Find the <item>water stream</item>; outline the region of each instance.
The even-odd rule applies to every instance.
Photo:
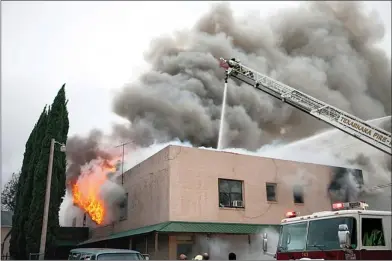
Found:
[[[219,131],[219,135],[217,149],[220,150],[224,148],[224,136],[225,128],[224,128],[226,124],[225,119],[226,104],[227,94],[227,90],[228,86],[227,82],[225,82],[224,89],[222,105],[221,114],[221,118]]]

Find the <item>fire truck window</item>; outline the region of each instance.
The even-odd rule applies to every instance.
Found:
[[[305,249],[306,241],[306,236],[307,222],[301,222],[303,223],[299,223],[283,225],[282,230],[281,236],[280,237],[278,249],[280,252],[297,251],[301,251]]]
[[[381,218],[362,218],[362,245],[365,246],[385,246],[385,237],[384,239],[382,220]]]
[[[334,218],[318,220],[310,221],[309,225],[307,245],[307,250],[335,250],[340,249],[339,241],[338,236],[338,228],[340,224],[347,224],[349,228],[351,235],[351,243],[353,248],[356,248],[357,244],[356,220],[355,218],[347,217],[340,217],[338,218]]]

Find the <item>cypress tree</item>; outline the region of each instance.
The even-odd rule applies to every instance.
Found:
[[[40,146],[36,145],[40,143],[40,138],[43,135],[38,131],[44,126],[46,126],[47,112],[45,106],[26,143],[24,157],[17,187],[15,211],[13,217],[13,227],[11,232],[10,245],[10,253],[13,258],[18,259],[28,259],[28,256],[25,255],[26,241],[24,227],[29,215],[29,209],[31,201],[32,189],[32,183],[35,165],[36,165],[36,151],[40,151]]]
[[[43,216],[45,200],[46,185],[51,139],[54,138],[57,142],[66,143],[69,125],[67,108],[66,107],[67,103],[65,93],[65,83],[55,98],[48,114],[48,119],[44,138],[41,145],[42,149],[40,154],[39,161],[34,174],[33,189],[32,199],[29,212],[30,216],[27,228],[26,238],[27,240],[27,253],[38,253],[39,251]],[[60,152],[57,146],[54,153],[51,187],[51,198],[49,206],[48,226],[47,230],[46,249],[48,250],[55,246],[55,240],[57,229],[59,226],[59,218],[58,214],[62,198],[65,193],[65,170],[66,166],[65,153]]]

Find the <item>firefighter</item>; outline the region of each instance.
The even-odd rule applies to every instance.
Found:
[[[232,67],[235,69],[239,70],[240,68],[239,64],[237,64],[241,61],[234,59],[236,58],[231,58],[229,62],[229,63],[231,66]],[[230,63],[230,61],[232,61],[235,63]]]
[[[385,244],[384,241],[384,237],[382,231],[381,231],[377,229],[373,229],[369,234],[369,231],[366,232],[363,239],[363,245],[366,246],[382,246]]]

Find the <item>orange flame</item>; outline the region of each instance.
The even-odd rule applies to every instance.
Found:
[[[77,181],[72,187],[73,203],[79,207],[87,213],[91,218],[95,222],[100,225],[104,222],[106,211],[105,203],[100,194],[100,190],[101,186],[105,183],[108,178],[107,175],[108,173],[116,171],[115,165],[118,160],[96,160],[97,164],[93,164],[94,166],[88,170],[82,172]]]

